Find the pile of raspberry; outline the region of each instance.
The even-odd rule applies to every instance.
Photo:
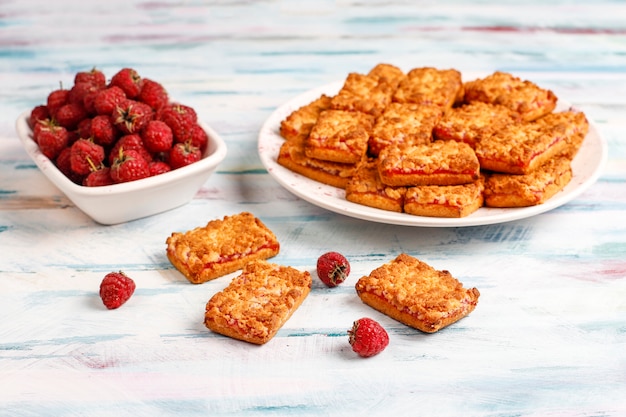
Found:
[[[69,88],[61,87],[48,95],[46,103],[33,108],[30,115],[29,124],[33,132],[33,138],[43,153],[74,183],[86,186],[102,186],[132,181],[168,172],[200,160],[209,142],[209,138],[204,129],[199,126],[196,112],[191,107],[170,101],[166,89],[158,82],[141,76],[132,68],[122,68],[107,82],[103,72],[95,68],[89,71],[82,71],[75,74],[73,85]]]

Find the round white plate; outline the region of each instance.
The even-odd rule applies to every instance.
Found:
[[[343,189],[323,184],[286,169],[277,163],[277,157],[281,146],[284,141],[279,132],[281,121],[298,108],[309,103],[323,94],[335,95],[344,83],[340,81],[313,89],[294,98],[277,108],[264,123],[258,136],[258,152],[263,164],[273,178],[286,189],[301,198],[315,205],[340,214],[365,220],[398,225],[430,227],[454,227],[492,224],[506,222],[531,217],[558,207],[577,197],[597,180],[607,159],[607,144],[591,120],[589,132],[579,152],[572,163],[573,177],[569,184],[560,192],[543,204],[524,208],[481,208],[467,217],[459,218],[445,218],[425,217],[387,211],[353,203],[345,199],[345,193]],[[565,110],[571,107],[569,103],[559,100],[556,111]]]

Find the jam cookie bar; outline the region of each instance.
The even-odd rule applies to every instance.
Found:
[[[580,111],[572,110],[565,110],[567,111],[555,112],[546,115],[534,121],[539,125],[552,130],[563,135],[567,144],[566,148],[562,153],[572,160],[578,152],[589,130],[589,123],[584,113]]]
[[[433,67],[423,67],[410,70],[401,82],[393,95],[393,101],[403,103],[412,103],[424,105],[432,105],[440,107],[444,112],[451,108],[455,103],[462,101],[463,97],[463,85],[461,73],[454,69],[441,70]]]
[[[399,68],[393,65],[385,63],[381,63],[373,67],[367,75],[378,79],[379,83],[383,82],[390,85],[393,91],[394,91],[405,76],[404,72]]]
[[[166,240],[167,247],[166,252],[169,260],[191,283],[198,284],[217,278],[240,269],[247,263],[253,260],[265,259],[278,255],[280,246],[276,236],[257,218],[247,211],[208,222],[206,226],[193,229],[183,233],[175,232]]]
[[[316,122],[319,115],[322,111],[330,108],[331,97],[322,94],[320,97],[308,104],[300,107],[289,114],[286,118],[281,121],[280,128],[280,133],[283,138],[288,140],[301,139],[308,137],[313,126]]]
[[[274,337],[277,332],[299,307],[310,292],[312,281],[309,271],[300,271],[292,267],[273,264],[263,260],[247,263],[240,276],[234,278],[226,288],[212,296],[206,306],[204,323],[207,328],[217,333],[236,339],[259,345],[264,344]]]
[[[484,197],[486,206],[503,208],[514,207],[524,207],[537,205],[543,203],[560,191],[569,183],[572,177],[572,172],[569,159],[564,156],[558,156],[550,160],[533,172],[525,175],[495,174],[488,176],[485,185]]]
[[[345,189],[346,200],[359,204],[389,211],[402,212],[403,208],[403,200],[406,189],[405,187],[394,187],[383,184],[380,180],[377,167],[377,162],[374,160],[367,160],[359,164],[354,175],[348,182]]]
[[[349,73],[342,87],[336,95],[331,100],[331,109],[365,113],[377,117],[390,102],[394,89],[393,85],[387,82],[384,78],[356,73]]]
[[[428,333],[433,333],[457,321],[471,313],[476,307],[480,293],[476,288],[467,289],[447,271],[439,271],[407,254],[401,254],[394,260],[375,269],[370,274],[359,279],[355,286],[357,294],[364,303],[396,320],[409,326]]]
[[[505,72],[497,71],[487,77],[464,83],[465,94],[464,101],[468,103],[476,101],[502,105],[519,114],[523,121],[532,121],[553,111],[557,103],[557,98],[552,91],[541,88],[531,81],[523,80],[510,74]]]
[[[326,110],[321,113],[309,136],[304,143],[306,157],[342,163],[359,163],[366,154],[369,137],[375,120],[373,116],[360,112],[337,110]]]
[[[467,216],[479,209],[483,204],[483,198],[484,180],[481,178],[472,183],[463,185],[441,186],[427,186],[409,187],[406,192],[404,203],[404,212],[414,215],[430,217],[459,218]]]
[[[385,110],[382,115],[378,117],[373,128],[368,144],[368,153],[372,156],[378,156],[381,150],[385,147],[391,145],[414,145],[428,143],[432,141],[432,132],[435,125],[442,116],[442,110],[436,106],[426,106],[410,103],[391,103]]]
[[[548,129],[537,123],[520,123],[507,126],[488,137],[483,137],[477,145],[475,151],[482,169],[503,173],[516,174],[526,174],[531,172],[566,149],[567,145],[563,132],[556,129]]]
[[[307,157],[304,150],[304,144],[303,140],[291,140],[283,143],[280,148],[277,163],[292,171],[311,179],[322,183],[340,188],[345,188],[348,181],[352,176],[355,170],[356,164],[347,164],[316,159]]]
[[[436,140],[454,140],[460,142],[464,142],[475,148],[481,137],[490,136],[504,127],[517,121],[518,117],[512,112],[504,106],[496,105],[476,101],[452,109],[448,112],[438,122],[433,129],[433,135]]]
[[[381,181],[385,184],[395,186],[435,185],[456,185],[470,183],[478,179],[480,174],[480,167],[479,162],[473,149],[465,143],[453,141],[435,141],[428,144],[403,147],[391,146],[384,148],[381,152],[378,159],[378,165]]]

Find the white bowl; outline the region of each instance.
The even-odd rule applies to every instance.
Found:
[[[193,164],[151,177],[126,183],[97,187],[89,187],[78,185],[67,178],[39,149],[32,137],[32,131],[27,123],[30,112],[23,112],[16,121],[16,129],[26,151],[45,176],[67,196],[76,206],[98,223],[109,225],[121,223],[145,217],[166,211],[188,203],[224,159],[227,152],[225,142],[213,129],[200,121],[201,126],[209,136],[209,144],[201,160]]]

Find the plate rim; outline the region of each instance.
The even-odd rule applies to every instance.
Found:
[[[430,217],[387,211],[351,202],[344,198],[339,203],[335,202],[333,194],[342,193],[342,189],[318,182],[291,171],[277,163],[275,147],[284,141],[279,132],[280,121],[294,110],[323,94],[333,95],[343,86],[343,79],[310,89],[295,96],[277,107],[264,122],[258,134],[257,143],[257,151],[262,163],[272,178],[288,191],[300,198],[318,207],[353,218],[387,224],[420,227],[461,227],[497,224],[532,217],[553,210],[575,199],[598,180],[608,159],[608,147],[605,139],[600,133],[594,121],[588,118],[589,129],[581,151],[588,149],[591,139],[597,142],[597,157],[591,162],[593,166],[582,180],[576,171],[581,169],[576,162],[580,162],[580,152],[572,161],[573,176],[571,181],[560,193],[566,192],[561,197],[557,194],[543,204],[519,208],[491,208],[483,207],[468,216],[459,218],[446,218]],[[556,109],[574,108],[569,102],[559,99]],[[296,186],[292,183],[294,179],[311,187],[304,189]],[[316,196],[320,195],[330,197],[327,201]],[[316,193],[309,192],[313,188],[319,189]],[[487,211],[490,215],[481,215]],[[581,182],[576,184],[576,180]]]

